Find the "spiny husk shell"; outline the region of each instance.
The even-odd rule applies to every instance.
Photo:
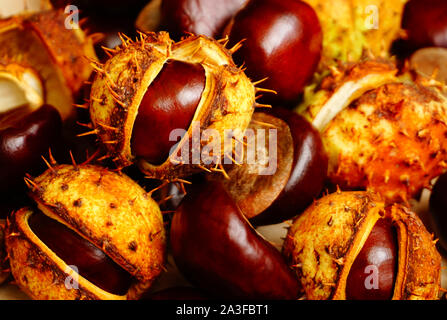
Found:
[[[10,274],[8,270],[9,268],[7,261],[7,257],[4,245],[5,245],[5,233],[6,221],[2,219],[0,219],[0,285],[6,280],[9,275]]]
[[[432,236],[427,231],[418,217],[406,208],[398,204],[387,207],[380,197],[375,194],[368,192],[360,191],[356,192],[339,192],[328,195],[318,200],[293,222],[284,243],[283,252],[302,283],[307,299],[318,300],[323,299],[346,300],[346,284],[350,269],[352,265],[378,219],[387,218],[392,220],[397,233],[398,243],[398,264],[397,273],[393,296],[393,300],[425,300],[438,299],[441,271],[441,257],[437,251]]]
[[[131,150],[132,129],[137,115],[139,106],[147,89],[169,59],[201,64],[205,71],[206,85],[192,121],[200,124],[200,130],[215,129],[220,133],[222,155],[231,153],[232,149],[224,148],[224,129],[241,130],[234,137],[241,138],[250,121],[255,105],[255,87],[245,75],[232,61],[231,52],[223,47],[218,41],[202,36],[191,36],[177,43],[173,42],[165,32],[142,34],[140,40],[135,42],[128,40],[100,69],[92,86],[90,112],[92,121],[100,139],[119,166],[126,166],[135,162],[148,177],[173,179],[202,169],[194,164],[181,164],[171,161],[173,155],[177,155],[179,150],[192,139],[192,125],[188,129],[189,140],[186,136],[178,143],[176,149],[164,163],[158,166],[153,165],[142,159],[136,159]],[[200,162],[200,166],[209,166]]]
[[[328,175],[331,181],[344,189],[367,189],[380,193],[387,202],[404,202],[416,196],[429,185],[430,180],[442,173],[446,166],[447,144],[445,137],[447,130],[447,89],[438,83],[421,79],[414,81],[407,77],[397,78],[394,74],[396,70],[381,61],[359,63],[355,68],[365,71],[355,78],[351,73],[342,72],[338,80],[334,75],[323,81],[322,89],[316,92],[311,103],[301,107],[301,112],[317,126],[321,133],[324,144],[329,156],[329,164]],[[367,65],[378,66],[368,72]],[[357,90],[350,90],[350,86],[357,86]],[[372,83],[367,79],[375,79]]]
[[[62,10],[51,10],[29,15],[21,15],[0,21],[0,57],[8,59],[18,64],[25,64],[35,69],[41,76],[44,81],[46,92],[46,102],[55,106],[60,112],[62,117],[66,119],[74,115],[73,96],[76,95],[90,75],[93,69],[88,59],[96,60],[92,39],[86,36],[81,29],[67,29],[65,25],[67,17]]]
[[[60,165],[50,169],[33,181],[34,186],[30,194],[42,212],[73,230],[96,246],[135,278],[136,282],[125,296],[119,296],[108,293],[93,285],[81,276],[79,292],[70,292],[75,290],[66,290],[63,281],[54,286],[49,286],[53,279],[66,278],[67,265],[42,243],[29,228],[27,221],[32,211],[25,208],[14,214],[8,227],[7,248],[10,257],[12,273],[20,286],[34,298],[41,299],[51,298],[62,299],[68,298],[105,299],[134,299],[149,287],[162,270],[165,259],[165,232],[160,209],[154,200],[137,184],[128,177],[97,166],[89,165],[74,166],[70,165]],[[30,258],[38,260],[32,265],[26,263]]]
[[[392,42],[398,38],[401,32],[401,17],[406,0],[334,0],[330,1],[322,0],[303,0],[313,7],[317,14],[322,27],[324,36],[322,57],[320,65],[322,67],[334,64],[338,60],[345,62],[354,62],[360,60],[364,51],[368,51],[377,57],[389,57]]]

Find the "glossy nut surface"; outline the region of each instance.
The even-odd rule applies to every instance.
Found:
[[[349,300],[389,300],[393,295],[394,284],[396,279],[398,254],[397,256],[397,236],[390,221],[385,219],[380,219],[376,223],[352,266],[347,280],[346,289],[346,298]]]
[[[209,292],[218,297],[252,299],[293,299],[297,298],[299,287],[297,280],[287,266],[280,252],[258,234],[247,221],[229,196],[219,183],[212,183],[196,187],[185,198],[173,218],[170,237],[173,256],[180,271],[199,288]]]
[[[235,16],[229,35],[231,43],[236,43],[244,39],[243,46],[234,55],[235,62],[240,65],[245,63],[247,75],[254,80],[258,80],[268,77],[268,80],[263,83],[264,87],[275,90],[279,94],[262,97],[268,102],[279,101],[288,104],[297,100],[304,86],[311,78],[316,69],[320,59],[322,44],[322,33],[318,18],[312,7],[302,1],[292,0],[261,0],[251,2]]]
[[[76,267],[79,274],[102,289],[108,292],[119,295],[123,295],[128,291],[131,284],[132,278],[127,272],[115,263],[102,251],[91,243],[80,236],[69,228],[37,211],[29,218],[28,222],[32,230],[45,245],[46,245],[60,258],[68,265]]]
[[[195,34],[200,34],[218,39],[223,29],[228,22],[249,0],[163,0],[161,6],[161,11],[162,19],[160,29],[170,32],[171,36],[176,39],[180,39],[186,31]]]
[[[191,122],[202,95],[205,85],[205,75],[204,70],[201,65],[172,60],[167,62],[155,80],[151,84],[145,94],[138,110],[138,114],[135,121],[132,134],[132,150],[135,155],[155,164],[161,164],[168,158],[171,147],[177,143],[177,141],[170,141],[170,135],[173,130],[178,129],[186,130],[189,126]]]
[[[8,186],[4,183],[1,188],[22,183],[25,173],[32,173],[42,165],[42,160],[41,155],[47,154],[50,147],[54,147],[61,135],[62,122],[59,113],[54,107],[48,105],[44,105],[37,110],[31,111],[26,107],[18,108],[3,116],[0,122],[0,181],[8,181]]]

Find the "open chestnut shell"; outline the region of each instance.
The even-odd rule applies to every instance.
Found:
[[[204,163],[202,159],[194,160],[192,154],[209,141],[192,142],[193,131],[194,127],[202,132],[206,129],[215,129],[220,135],[220,139],[210,142],[220,150],[221,156],[232,152],[232,146],[223,142],[226,130],[239,130],[235,135],[236,139],[241,137],[249,123],[255,106],[255,87],[241,69],[237,68],[231,57],[231,52],[217,41],[201,36],[192,36],[177,43],[173,42],[165,32],[142,34],[138,41],[128,39],[120,48],[113,50],[112,57],[103,65],[97,65],[97,74],[92,85],[90,101],[90,113],[94,130],[102,144],[107,148],[108,155],[121,167],[136,163],[148,177],[159,179],[171,179],[187,175],[214,165]],[[155,164],[144,157],[136,155],[132,147],[134,126],[139,125],[138,116],[147,114],[155,116],[160,123],[165,123],[171,129],[181,129],[183,134],[180,139],[162,161],[159,154]],[[186,87],[190,93],[188,81],[184,81],[179,85],[173,85],[168,81],[176,82],[176,71],[169,72],[169,63],[179,66],[190,66],[189,70],[195,75],[200,88],[201,77],[205,83],[203,90],[198,100],[196,86],[192,89],[193,94],[179,95]],[[158,130],[151,131],[152,126],[143,119],[141,127],[147,130],[147,139],[142,135],[141,143],[159,144],[148,140],[162,140],[163,149],[169,141],[164,142],[165,134],[161,137]],[[154,92],[151,88],[152,84],[157,85],[158,80],[163,84],[159,87],[172,86],[174,91],[158,90]],[[188,126],[181,128],[176,128],[176,118],[184,119]],[[156,100],[152,95],[168,95]],[[147,120],[153,119],[148,115]],[[163,76],[165,72],[170,76]]]
[[[329,157],[328,177],[334,185],[339,185],[342,190],[369,190],[381,194],[388,203],[404,202],[419,196],[424,187],[428,187],[431,180],[444,171],[447,151],[447,143],[445,136],[447,129],[447,98],[445,94],[446,87],[439,82],[420,77],[413,79],[410,74],[400,77],[396,76],[397,68],[391,61],[367,59],[354,64],[346,64],[332,70],[332,74],[326,77],[314,92],[309,94],[298,112],[307,117],[320,132],[324,145]]]
[[[232,299],[296,299],[299,291],[299,285],[291,270],[286,264],[279,251],[262,237],[251,225],[219,182],[213,182],[200,185],[194,185],[177,209],[171,224],[170,241],[173,257],[178,268],[196,287],[210,293],[214,296]]]
[[[245,160],[238,166],[228,166],[227,171],[229,179],[221,178],[222,183],[246,217],[255,225],[278,223],[291,218],[301,213],[314,199],[318,197],[324,185],[327,173],[328,159],[321,140],[319,132],[306,120],[298,114],[286,109],[275,107],[274,110],[255,112],[248,129],[252,129],[256,136],[258,129],[265,130],[266,141],[264,153],[269,160],[263,167],[261,158],[251,165],[247,159],[249,151],[244,149]],[[276,129],[276,135],[271,137],[269,132]],[[261,148],[262,144],[259,140],[256,148]],[[270,167],[277,168],[271,172],[267,172]],[[272,138],[277,141],[270,141]]]
[[[43,102],[52,105],[58,109],[63,120],[74,117],[75,109],[73,105],[78,92],[89,77],[93,69],[88,59],[95,60],[96,56],[94,51],[92,38],[88,36],[79,28],[66,28],[65,24],[67,17],[62,10],[50,10],[28,15],[21,15],[12,17],[8,19],[0,20],[0,56],[10,64],[14,64],[35,70],[42,82]],[[0,79],[4,77],[0,71]]]
[[[436,300],[440,291],[441,257],[436,248],[433,236],[426,230],[418,216],[403,206],[398,204],[387,206],[377,194],[364,191],[334,192],[318,200],[293,222],[283,245],[283,253],[295,271],[302,284],[306,298],[312,300],[331,299],[336,300],[373,298],[377,299],[410,300]]]
[[[58,165],[52,167],[39,177],[28,181],[31,189],[30,194],[37,204],[37,209],[23,208],[14,213],[9,220],[6,233],[6,246],[12,273],[17,283],[31,298],[38,299],[136,299],[149,287],[162,270],[165,259],[165,234],[163,220],[158,206],[142,188],[128,177],[94,165]],[[66,285],[67,278],[74,280],[77,287]],[[76,264],[80,274],[73,272],[69,264]],[[114,290],[108,286],[107,279],[116,284]]]

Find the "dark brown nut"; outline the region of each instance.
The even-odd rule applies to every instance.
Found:
[[[279,251],[259,234],[250,224],[219,182],[194,185],[183,200],[176,212],[172,221],[170,233],[170,242],[174,259],[179,269],[196,287],[212,294],[212,296],[233,299],[296,299],[299,291],[299,284],[292,271],[286,264]]]
[[[62,122],[59,112],[53,107],[49,105],[43,105],[34,110],[28,106],[14,109],[1,115],[0,120],[0,181],[8,181],[8,183],[0,186],[0,190],[7,191],[23,184],[23,179],[26,173],[33,174],[40,171],[43,164],[41,155],[49,151],[49,149],[57,146],[61,139],[62,131]]]
[[[36,299],[136,299],[147,289],[164,268],[165,254],[165,232],[162,218],[158,205],[141,187],[125,175],[112,172],[104,168],[92,165],[58,165],[52,167],[36,179],[27,181],[31,189],[30,194],[37,204],[37,208],[48,217],[62,224],[98,249],[132,277],[132,284],[125,294],[115,294],[102,289],[88,280],[81,274],[73,273],[61,256],[68,256],[71,261],[76,261],[75,252],[72,257],[69,252],[57,249],[57,245],[52,238],[42,240],[36,235],[45,230],[45,225],[37,226],[32,221],[36,234],[30,227],[29,220],[35,213],[37,209],[24,208],[16,212],[10,219],[7,227],[6,246],[13,275],[17,283],[27,294]],[[67,288],[65,281],[68,277],[72,277],[78,286]],[[81,260],[80,272],[89,263]],[[91,276],[88,269],[86,275]]]
[[[266,78],[265,86],[276,91],[276,95],[267,95],[260,99],[269,103],[295,107],[306,84],[311,80],[320,60],[322,48],[322,31],[318,17],[313,8],[305,2],[297,0],[254,0],[248,2],[246,6],[238,12],[228,26],[226,31],[232,44],[243,41],[241,49],[236,52],[234,56],[236,63],[240,64],[244,63],[247,68],[246,72],[248,76],[254,79]]]
[[[365,299],[365,295],[378,299],[389,297],[395,300],[430,300],[437,299],[440,291],[441,257],[436,249],[433,237],[426,229],[419,218],[405,207],[398,204],[386,206],[382,199],[375,194],[363,191],[337,192],[319,199],[295,220],[289,231],[283,247],[283,252],[302,284],[306,298],[319,300],[324,299],[344,300],[348,297]],[[372,249],[373,254],[375,249],[382,251],[377,260],[369,261],[365,253]],[[361,267],[365,267],[362,273],[362,278],[358,275]],[[394,236],[398,240],[394,246]],[[363,283],[366,288],[359,288]],[[356,279],[361,279],[359,283]]]

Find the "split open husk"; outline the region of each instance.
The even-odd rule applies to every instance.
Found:
[[[352,265],[374,226],[379,219],[387,218],[391,219],[396,230],[398,242],[398,263],[396,280],[392,300],[429,300],[438,299],[440,287],[441,267],[441,257],[436,249],[433,237],[425,228],[418,216],[405,207],[398,204],[387,206],[377,194],[363,191],[351,192],[337,192],[326,196],[318,200],[293,222],[283,246],[283,252],[303,285],[305,295],[307,299],[327,299],[342,300],[346,299],[346,282]]]
[[[213,165],[203,163],[202,159],[196,163],[192,163],[193,148],[197,149],[197,144],[193,144],[186,159],[189,163],[177,160],[178,155],[183,146],[191,143],[193,125],[185,129],[189,133],[183,137],[169,157],[160,165],[154,165],[142,159],[136,158],[131,149],[131,140],[133,127],[138,111],[139,106],[148,88],[169,59],[199,64],[204,68],[206,80],[205,87],[191,123],[197,123],[201,132],[206,129],[215,129],[220,134],[219,147],[222,156],[233,153],[233,146],[223,143],[225,136],[224,130],[234,130],[235,139],[241,138],[250,121],[255,105],[255,87],[240,68],[235,65],[231,57],[231,49],[227,50],[220,42],[203,36],[191,36],[177,43],[173,42],[166,32],[155,33],[141,34],[141,38],[136,41],[125,39],[121,47],[112,51],[112,57],[103,65],[98,65],[97,74],[92,86],[90,105],[90,111],[94,132],[98,134],[100,140],[106,147],[110,156],[121,167],[136,163],[148,177],[160,179],[174,179],[181,176],[185,176]],[[209,142],[200,141],[200,147]]]
[[[134,282],[127,293],[122,296],[106,292],[79,275],[79,290],[66,289],[64,281],[70,274],[67,264],[53,252],[33,233],[28,224],[28,220],[34,209],[24,208],[12,214],[7,227],[6,246],[13,275],[18,285],[33,299],[136,299],[147,289],[164,268],[165,255],[165,232],[162,217],[157,203],[140,186],[125,175],[112,172],[104,168],[91,165],[59,165],[53,167],[29,183],[31,188],[30,196],[34,199],[40,211],[71,229],[100,249],[116,263],[133,276]]]

